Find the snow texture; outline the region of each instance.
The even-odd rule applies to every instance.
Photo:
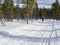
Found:
[[[27,25],[25,20],[20,20],[16,21],[18,20],[13,20],[11,23],[10,21],[8,22],[6,21],[4,25],[3,25],[0,20],[0,45],[60,45],[60,20],[46,19],[45,19],[43,23],[41,19],[35,20],[34,18],[33,20],[29,20],[29,25],[28,23]],[[5,26],[5,24],[6,24],[6,25]]]

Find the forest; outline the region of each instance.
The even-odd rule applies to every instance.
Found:
[[[57,0],[53,3],[51,8],[44,8],[46,7],[42,8],[40,8],[39,9],[38,4],[36,0],[25,0],[27,1],[22,0],[22,3],[26,4],[22,7],[22,8],[18,5],[19,1],[17,1],[17,5],[15,7],[14,4],[13,0],[4,0],[4,4],[3,2],[2,4],[0,0],[0,19],[4,18],[8,20],[18,19],[16,20],[23,19],[43,19],[41,18],[46,19],[55,19],[60,20],[60,5],[58,1],[59,0]]]

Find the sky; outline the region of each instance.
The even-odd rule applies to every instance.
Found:
[[[56,0],[37,0],[38,6],[39,7],[43,8],[43,7],[47,8],[51,8],[52,3],[56,2],[54,1]],[[14,1],[16,4],[16,0]],[[19,5],[22,6],[22,5],[23,4]]]
[[[56,2],[54,1],[56,0],[37,0],[38,6],[39,7],[43,8],[43,7],[47,8],[51,8],[52,3]],[[14,0],[14,4],[16,5],[16,0]],[[24,6],[22,5],[24,4],[20,4],[20,7]],[[60,0],[59,1],[60,3]]]
[[[51,8],[52,3],[56,2],[54,1],[56,0],[37,0],[38,6],[38,7],[42,7]]]

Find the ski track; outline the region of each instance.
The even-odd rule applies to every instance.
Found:
[[[40,19],[39,20],[33,20],[33,21],[29,20],[29,24],[26,24],[26,22],[25,23],[23,23],[24,21],[21,20],[21,21],[19,21],[18,22],[15,20],[13,22],[6,22],[6,26],[1,26],[1,24],[0,24],[0,41],[1,43],[0,43],[0,45],[42,45],[42,44],[45,45],[46,42],[46,45],[49,45],[49,43],[51,43],[51,45],[53,44],[53,45],[55,45],[55,42],[58,43],[56,45],[58,44],[59,45],[60,43],[59,42],[60,42],[60,35],[59,34],[60,34],[60,27],[59,26],[60,26],[60,21],[56,21],[56,20],[50,20],[48,19],[43,22]],[[43,34],[44,32],[46,32],[46,34]],[[57,38],[55,33],[57,33]],[[52,32],[52,35],[51,35],[51,32]],[[2,43],[1,40],[3,40]],[[46,29],[45,27],[47,27]],[[42,34],[41,36],[40,34]],[[12,41],[14,42],[12,43]],[[42,33],[39,32],[42,32]],[[47,35],[50,35],[50,36]],[[51,41],[51,42],[48,42]],[[7,43],[10,42],[10,43]],[[37,34],[37,33],[39,33]],[[52,36],[50,37],[50,36]],[[20,44],[20,43],[22,43]],[[58,27],[57,26],[58,26]],[[40,27],[40,28],[39,28]],[[45,30],[44,30],[45,29]],[[20,32],[20,33],[19,32]],[[40,36],[39,35],[40,35]],[[43,36],[44,35],[44,36]],[[4,39],[4,40],[3,39]],[[56,41],[57,41],[57,42]],[[16,44],[15,44],[16,43]],[[41,43],[41,44],[40,44]],[[48,44],[47,43],[48,43]]]

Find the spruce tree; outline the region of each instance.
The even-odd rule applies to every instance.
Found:
[[[35,19],[39,18],[39,10],[38,5],[36,0],[35,2],[33,11],[33,15],[32,15]]]
[[[58,18],[56,19],[58,19],[59,15],[58,17],[59,13],[59,4],[58,0],[55,0],[57,1],[53,3],[52,6],[52,14],[54,19]]]
[[[14,17],[14,5],[13,0],[11,0],[10,3],[10,19],[13,19]]]
[[[14,9],[13,4],[13,0],[5,0],[4,3],[3,10],[4,8],[4,17],[9,20],[12,20],[14,16],[13,7]]]
[[[15,13],[14,17],[18,20],[20,17],[20,9],[18,4],[15,8]]]
[[[0,19],[1,19],[3,15],[2,14],[2,5],[1,0],[0,1]]]
[[[26,15],[27,23],[28,25],[28,20],[30,16],[32,19],[32,14],[34,5],[34,1],[36,0],[22,0],[22,4],[23,2],[26,6],[27,11],[26,9]]]

